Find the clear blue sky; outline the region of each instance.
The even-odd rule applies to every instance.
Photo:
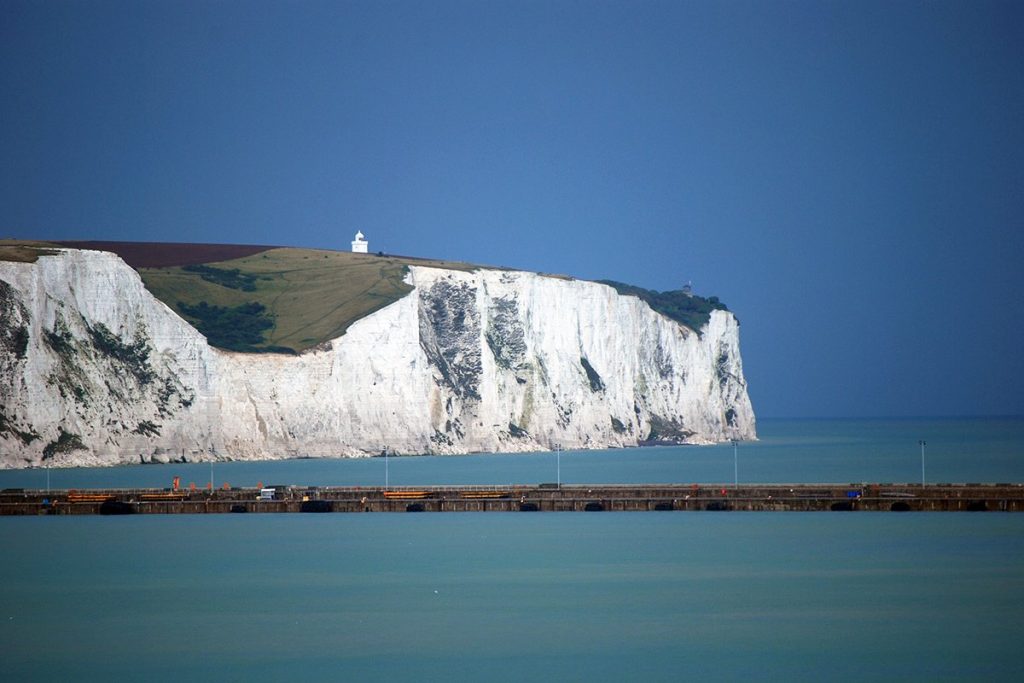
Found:
[[[741,318],[744,359],[755,411],[762,416],[883,416],[1024,414],[1024,2],[798,1],[630,2],[506,1],[322,2],[2,0],[0,15],[0,237],[259,243],[344,249],[359,228],[373,249],[625,281],[654,289],[676,289],[691,279],[697,293],[720,296]]]

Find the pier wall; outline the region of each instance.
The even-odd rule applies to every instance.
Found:
[[[793,484],[709,485],[573,485],[389,487],[276,487],[274,499],[263,499],[259,489],[247,488],[190,491],[169,489],[7,490],[0,491],[0,515],[269,513],[320,512],[532,512],[635,511],[771,511],[776,512],[845,511],[909,511],[944,512],[991,511],[1024,511],[1024,484]]]

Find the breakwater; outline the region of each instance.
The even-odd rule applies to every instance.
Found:
[[[860,483],[856,484],[750,484],[741,486],[694,484],[616,485],[571,485],[379,487],[315,487],[284,485],[257,488],[189,489],[129,489],[45,490],[7,489],[0,491],[0,515],[268,513],[323,512],[469,512],[680,511],[1024,511],[1024,484],[927,484]]]

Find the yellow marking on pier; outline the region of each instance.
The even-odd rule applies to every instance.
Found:
[[[386,499],[420,499],[427,498],[432,492],[420,490],[411,490],[407,491],[384,491],[383,494]]]

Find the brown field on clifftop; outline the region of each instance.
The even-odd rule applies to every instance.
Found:
[[[104,251],[115,253],[133,268],[160,268],[202,264],[239,259],[266,251],[276,247],[263,245],[242,245],[220,244],[124,242],[108,241],[59,241],[52,243],[63,247]]]

